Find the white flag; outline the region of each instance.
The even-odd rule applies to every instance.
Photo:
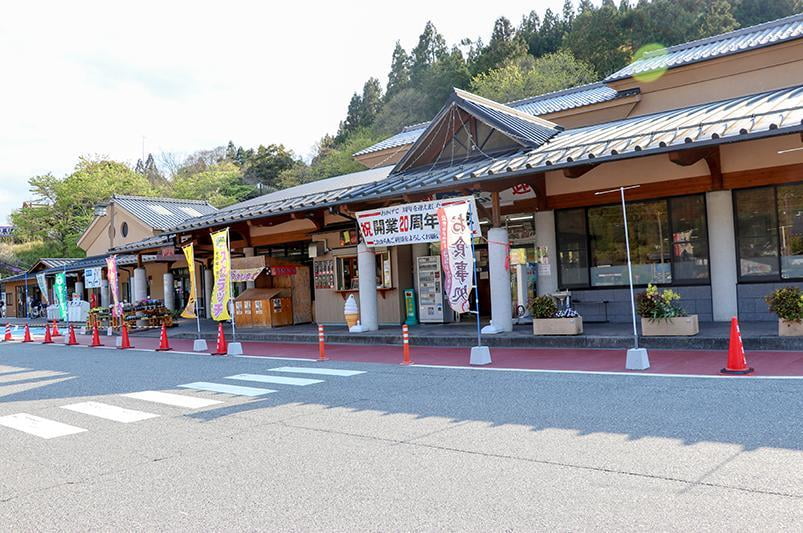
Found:
[[[469,207],[467,203],[461,203],[438,208],[442,268],[444,272],[446,293],[449,304],[457,313],[464,313],[469,311],[469,297],[472,287],[473,251],[471,241],[472,235],[468,217],[468,211]]]

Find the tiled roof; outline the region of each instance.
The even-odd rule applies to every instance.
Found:
[[[217,209],[205,201],[181,199],[114,195],[112,201],[152,228],[158,230],[168,229],[181,223],[188,219],[216,212]]]
[[[41,258],[38,262],[42,263],[47,269],[54,268],[58,268],[63,267],[80,259],[81,258]]]
[[[606,82],[623,79],[648,72],[685,65],[737,53],[760,48],[803,37],[803,14],[799,14],[710,37],[677,45],[656,51],[608,76]]]

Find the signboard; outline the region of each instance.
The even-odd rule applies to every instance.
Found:
[[[50,304],[49,300],[48,293],[46,278],[44,273],[37,273],[36,276],[37,282],[42,295],[42,299],[45,304]]]
[[[63,272],[55,275],[54,295],[58,302],[60,315],[62,320],[67,321],[68,317],[68,312],[67,308],[68,302],[66,276],[67,275]]]
[[[228,307],[231,296],[231,276],[230,259],[229,228],[211,234],[214,255],[213,262],[214,284],[211,296],[211,315],[214,320],[219,321],[225,321],[231,319]]]
[[[88,268],[84,270],[84,276],[85,288],[100,288],[102,280],[102,267],[95,267],[93,268]]]
[[[122,305],[119,301],[118,272],[117,269],[117,255],[113,255],[106,258],[107,270],[107,277],[112,298],[113,303],[112,310],[112,317],[118,317],[122,316]]]
[[[188,319],[193,318],[198,318],[195,312],[196,304],[196,272],[194,260],[194,248],[193,244],[189,244],[182,249],[185,256],[189,272],[190,288],[186,306],[184,310],[182,311],[181,316]]]
[[[436,242],[440,240],[440,232],[438,220],[438,209],[454,205],[464,205],[467,209],[467,223],[473,237],[481,236],[475,201],[473,196],[461,197],[421,202],[364,211],[356,213],[359,228],[365,243],[368,247],[385,246],[392,246],[410,244]]]
[[[445,290],[450,307],[459,313],[465,313],[469,311],[469,295],[472,289],[473,248],[471,241],[472,235],[468,224],[469,205],[466,201],[461,203],[445,206],[438,209],[437,214],[439,220],[441,251],[441,261],[444,274]]]

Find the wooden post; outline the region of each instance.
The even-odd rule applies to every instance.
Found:
[[[497,228],[501,226],[501,217],[500,194],[497,190],[491,193],[492,205],[491,221],[494,228]]]

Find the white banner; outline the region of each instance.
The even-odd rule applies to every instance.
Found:
[[[480,236],[480,228],[477,213],[475,200],[473,196],[462,197],[414,203],[370,210],[356,213],[359,227],[365,243],[368,247],[381,246],[391,246],[420,243],[437,242],[440,238],[440,233],[438,221],[438,208],[454,205],[464,205],[467,210],[467,221],[472,233],[475,237]]]
[[[440,231],[441,259],[444,276],[445,291],[450,306],[458,313],[464,313],[469,311],[469,296],[473,286],[473,251],[471,241],[472,237],[468,222],[468,215],[469,203],[464,203],[445,206],[438,209],[438,214]]]
[[[97,267],[93,268],[88,268],[84,270],[84,284],[85,288],[101,288],[102,273],[101,275],[102,269],[101,267]]]

